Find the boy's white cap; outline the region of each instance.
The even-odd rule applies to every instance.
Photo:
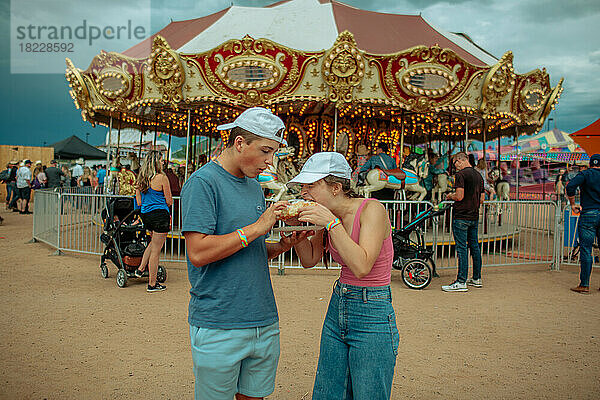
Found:
[[[347,179],[351,179],[352,171],[347,161],[343,155],[337,152],[319,152],[314,154],[306,161],[298,175],[289,181],[289,183],[305,183],[307,184],[315,182],[329,175]]]
[[[229,130],[235,127],[239,127],[258,136],[277,141],[287,147],[287,142],[283,137],[285,126],[282,120],[267,109],[262,107],[254,107],[246,110],[237,117],[234,122],[217,126],[217,130]]]

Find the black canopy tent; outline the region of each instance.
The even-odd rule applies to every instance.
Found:
[[[74,135],[61,141],[55,143],[50,146],[54,147],[55,158],[60,159],[75,159],[79,158],[90,159],[104,159],[108,156],[106,153],[90,145]]]

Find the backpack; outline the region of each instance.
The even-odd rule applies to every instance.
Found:
[[[2,183],[6,183],[9,181],[10,177],[10,170],[7,169],[0,172],[0,180]]]
[[[31,185],[32,189],[38,189],[42,188],[42,186],[37,177],[35,178],[34,178]]]

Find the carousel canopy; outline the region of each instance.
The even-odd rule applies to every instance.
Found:
[[[387,14],[360,10],[337,1],[288,0],[263,8],[231,7],[206,17],[172,23],[148,39],[121,54],[103,52],[95,57],[86,71],[76,68],[68,58],[66,75],[76,106],[82,110],[82,117],[92,123],[164,132],[175,135],[218,135],[215,126],[236,117],[246,107],[261,105],[280,115],[286,123],[288,139],[298,150],[298,155],[320,150],[339,150],[350,156],[359,143],[372,147],[382,140],[394,146],[405,139],[407,144],[438,140],[489,139],[503,135],[531,134],[537,132],[560,96],[562,81],[553,89],[545,69],[518,74],[514,70],[512,52],[507,52],[498,60],[477,46],[465,34],[451,34],[431,25],[420,16]]]
[[[435,27],[420,16],[388,14],[361,10],[336,1],[326,0],[287,0],[262,8],[233,6],[205,17],[171,23],[156,34],[123,53],[124,55],[135,58],[147,57],[151,53],[152,41],[157,35],[162,36],[175,51],[194,54],[208,51],[219,46],[229,40],[235,40],[248,35],[254,38],[264,38],[293,49],[310,52],[330,48],[340,34],[345,31],[352,32],[359,48],[367,52],[377,54],[388,54],[420,45],[431,46],[437,45],[454,51],[465,60],[476,65],[492,65],[498,63],[497,59],[472,42],[467,35],[447,32],[442,29]]]

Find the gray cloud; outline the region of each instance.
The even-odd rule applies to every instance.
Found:
[[[598,16],[600,13],[600,2],[596,0],[530,0],[519,3],[521,4],[518,8],[522,9],[527,18],[542,23],[556,22],[560,23],[568,19],[574,19],[589,16]]]
[[[600,50],[598,50],[591,52],[589,55],[589,59],[591,63],[598,65],[600,65]]]

